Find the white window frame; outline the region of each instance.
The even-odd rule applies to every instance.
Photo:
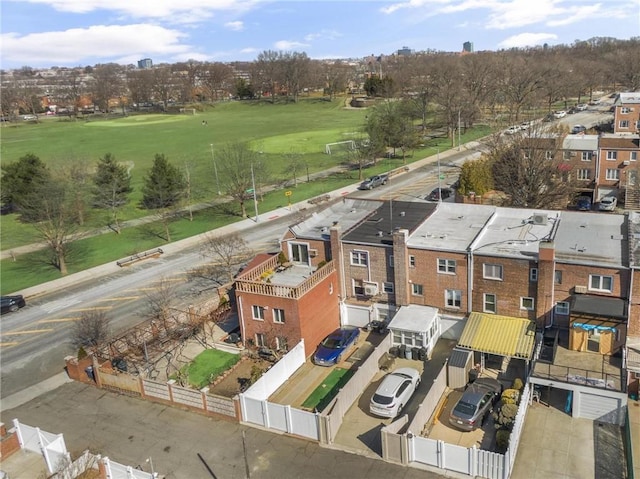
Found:
[[[554,152],[549,150],[545,151],[545,159],[548,160],[553,160],[554,158]]]
[[[619,128],[626,129],[628,129],[630,124],[629,120],[628,119],[624,119],[619,121]]]
[[[445,308],[451,308],[460,309],[462,304],[462,290],[457,290],[445,289]]]
[[[591,170],[589,169],[577,169],[576,172],[576,176],[577,180],[582,181],[588,181],[590,180],[590,176]]]
[[[409,255],[409,267],[411,268],[415,268],[416,266],[416,257],[413,255]]]
[[[273,322],[279,324],[284,324],[286,316],[285,315],[285,309],[275,308],[272,310],[273,316]]]
[[[352,266],[361,266],[366,267],[369,263],[369,255],[368,251],[359,250],[355,250],[351,252],[350,258]]]
[[[637,160],[638,152],[636,151],[631,151],[630,154],[630,161],[635,161]]]
[[[388,259],[390,268],[394,268],[394,255],[389,255]]]
[[[392,282],[383,282],[382,285],[383,292],[389,294],[393,294],[394,292],[394,283]]]
[[[423,296],[424,294],[424,288],[422,284],[411,283],[411,294],[414,296]]]
[[[483,293],[483,312],[488,313],[497,314],[497,295],[492,293]],[[492,301],[488,301],[489,297],[492,297]],[[492,309],[487,307],[488,305],[492,305]]]
[[[538,268],[530,268],[530,272],[529,278],[531,282],[537,282],[538,280]]]
[[[568,316],[570,313],[570,303],[565,301],[561,301],[556,303],[554,310],[556,315],[561,315]]]
[[[609,293],[613,292],[614,282],[614,277],[610,275],[590,274],[589,277],[589,284],[588,289],[592,291],[609,292]],[[610,281],[610,287],[608,288],[605,287],[605,281]],[[594,282],[598,283],[595,287]]]
[[[534,298],[530,297],[521,297],[520,300],[520,309],[522,310],[533,311],[535,308],[535,302]]]
[[[483,263],[483,278],[493,280],[503,281],[503,266],[498,264],[488,263]]]
[[[627,114],[631,112],[631,109],[628,107],[621,107],[620,109],[620,113],[623,114]]]
[[[617,151],[607,151],[606,160],[613,161],[617,160]]]
[[[620,178],[620,173],[619,169],[615,168],[609,168],[607,169],[606,170],[606,177],[605,175],[606,180],[613,181],[618,181]]]
[[[266,335],[263,333],[259,332],[255,334],[255,338],[256,346],[259,347],[266,347]]]
[[[582,151],[581,154],[581,161],[585,162],[589,162],[592,161],[592,156],[593,156],[591,151]]]
[[[562,284],[563,276],[563,271],[561,270],[555,270],[554,273],[554,284]]]
[[[252,305],[252,318],[255,320],[265,321],[264,320],[265,307],[258,305]]]
[[[276,336],[276,349],[279,351],[288,351],[288,342],[286,337],[284,336]]]
[[[437,258],[437,267],[438,273],[447,274],[456,274],[456,260],[451,259]]]

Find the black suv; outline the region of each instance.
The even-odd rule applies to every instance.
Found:
[[[15,295],[13,296],[1,296],[0,301],[1,307],[0,314],[4,314],[10,312],[14,312],[27,305],[22,295]]]
[[[449,188],[436,188],[425,198],[429,201],[442,201],[452,196],[453,194],[453,190]]]

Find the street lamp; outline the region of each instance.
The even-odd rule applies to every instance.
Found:
[[[253,166],[253,162],[251,165],[251,177],[252,181],[253,197],[255,213],[255,220],[256,224],[259,220],[258,215],[258,206],[256,194],[255,179]]]
[[[214,170],[218,195],[221,195],[218,173],[214,154],[214,145],[210,143],[212,159]]]

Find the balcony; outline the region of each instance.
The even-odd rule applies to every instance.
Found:
[[[318,268],[288,263],[280,264],[276,254],[237,279],[235,284],[237,293],[241,292],[294,299],[298,299],[317,285],[335,270],[334,262],[331,261]]]

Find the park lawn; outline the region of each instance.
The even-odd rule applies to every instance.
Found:
[[[192,362],[183,368],[183,373],[187,373],[188,382],[191,386],[197,389],[201,389],[211,383],[214,379],[237,363],[240,359],[240,355],[227,352],[215,349],[207,349],[196,356]]]
[[[340,389],[344,386],[353,375],[355,371],[351,369],[335,368],[325,379],[322,384],[317,387],[302,404],[303,407],[312,410],[322,411],[328,404],[338,393]]]

